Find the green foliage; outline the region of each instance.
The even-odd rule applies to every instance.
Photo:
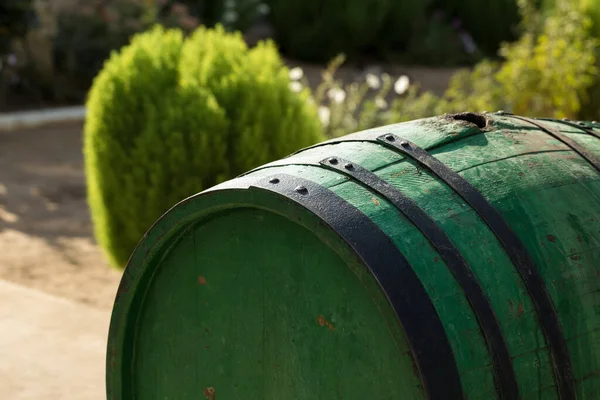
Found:
[[[587,100],[583,105],[579,117],[580,119],[589,120],[600,120],[600,78],[596,78],[595,82],[589,89],[587,93]],[[581,9],[591,20],[591,26],[590,31],[596,39],[600,39],[600,0],[579,0],[581,5]],[[600,47],[596,47],[596,66],[600,69]]]
[[[578,119],[590,121],[595,120],[600,120],[600,81],[598,78],[594,83],[588,90],[586,94],[586,101],[582,105],[581,109],[578,115]],[[600,60],[600,55],[597,51],[596,57]]]
[[[543,18],[560,18],[561,14],[565,12],[564,0],[541,0],[540,14],[531,12],[533,0],[519,0],[520,5],[530,20],[528,32],[533,33],[538,32],[543,24]],[[586,16],[586,28],[587,33],[596,39],[600,39],[600,0],[571,0],[568,5],[573,10]],[[578,119],[589,120],[596,120],[600,119],[600,79],[595,76],[594,82],[587,90],[584,96],[581,96],[581,107],[578,113]],[[596,68],[600,68],[600,47],[596,46],[594,53],[596,58]]]
[[[14,95],[16,91],[14,82],[23,83],[23,77],[31,78],[35,75],[32,68],[16,58],[13,52],[13,46],[16,40],[20,41],[22,46],[30,56],[28,45],[27,47],[25,39],[29,31],[37,25],[38,21],[38,17],[34,7],[33,0],[2,0],[0,3],[0,110],[4,107],[7,102],[11,103],[15,102]]]
[[[449,89],[439,101],[435,111],[451,112],[505,109],[519,115],[576,118],[586,100],[587,91],[597,78],[595,50],[597,46],[597,40],[589,37],[590,20],[567,0],[558,0],[556,5],[558,12],[544,19],[539,34],[535,34],[538,28],[534,26],[516,42],[503,44],[499,53],[502,58],[499,62],[486,60],[478,64],[472,71],[466,70],[453,77]],[[523,4],[524,20],[533,23],[538,16]],[[403,119],[403,106],[404,102],[400,101],[393,119]],[[423,110],[424,115],[429,110]]]
[[[215,26],[217,23],[221,22],[222,17],[225,10],[225,0],[185,0],[171,1],[173,0],[166,2],[172,4],[177,3],[184,4],[188,9],[191,15],[201,19],[204,26],[211,27]]]
[[[600,38],[600,0],[578,0],[581,1],[582,11],[586,13],[590,18],[592,23],[591,31],[595,38]]]
[[[4,0],[0,2],[0,59],[7,54],[10,50],[12,40],[19,38],[23,38],[31,28],[37,24],[37,16],[33,4],[33,0]]]
[[[447,91],[441,99],[437,110],[448,112],[491,110],[503,109],[520,115],[576,118],[587,90],[594,81],[596,73],[594,51],[594,40],[587,38],[585,32],[585,23],[577,15],[569,14],[560,19],[551,17],[547,20],[542,34],[536,38],[528,32],[517,42],[503,45],[500,52],[503,58],[500,62],[484,60],[471,70],[464,70],[454,76]],[[572,59],[576,62],[564,62]]]
[[[597,78],[595,50],[597,46],[597,40],[589,36],[590,20],[567,0],[557,0],[557,13],[547,17],[543,22],[541,33],[536,35],[534,26],[530,32],[526,31],[517,42],[503,45],[500,51],[503,61],[497,65],[497,72],[489,62],[486,68],[482,66],[466,80],[457,79],[451,84],[450,92],[454,94],[454,98],[468,98],[464,104],[466,109],[505,109],[521,115],[577,118],[583,104],[587,99],[587,91]],[[535,15],[525,14],[525,20],[534,21]],[[478,76],[481,68],[485,68],[486,74]]]
[[[169,208],[184,198],[255,167],[284,156],[323,139],[315,108],[306,101],[308,94],[306,90],[296,93],[290,90],[288,73],[272,43],[266,42],[249,51],[239,34],[227,34],[220,25],[213,29],[199,28],[186,40],[181,31],[156,27],[145,33],[136,35],[130,44],[111,56],[95,80],[89,95],[84,147],[89,201],[97,238],[113,265],[122,267],[135,246],[154,221]]]
[[[501,85],[508,108],[519,114],[539,115],[576,118],[580,110],[588,89],[593,84],[597,74],[595,51],[598,42],[589,36],[590,20],[577,10],[572,8],[564,2],[558,1],[558,14],[545,20],[543,33],[536,38],[527,32],[516,44],[503,46],[501,54],[507,61],[499,70],[497,78]]]
[[[341,79],[336,77],[337,69],[346,61],[344,55],[337,55],[322,73],[322,79],[309,101],[318,105],[319,116],[323,125],[327,137],[333,138],[345,135],[349,133],[389,124],[391,120],[400,116],[397,110],[402,110],[403,121],[422,117],[425,109],[435,116],[440,104],[440,99],[432,94],[419,94],[417,85],[411,87],[408,77],[402,76],[395,80],[388,74],[384,73],[380,76],[370,73],[366,75],[363,82],[344,83]],[[389,99],[394,99],[393,107],[389,107]],[[308,85],[307,80],[301,79],[303,85]]]
[[[571,0],[571,6],[584,14],[591,19],[592,25],[589,32],[596,38],[600,38],[600,0]],[[557,1],[561,0],[535,0],[537,1],[541,2],[540,8],[542,11],[542,16],[549,16],[558,13]],[[525,3],[526,4],[534,0],[517,0],[521,3]],[[521,4],[522,8],[525,4]]]
[[[419,24],[415,29],[409,40],[408,45],[405,51],[401,52],[399,56],[389,58],[397,58],[404,63],[434,66],[443,66],[472,65],[483,57],[481,51],[477,48],[470,49],[465,46],[464,40],[468,37],[466,32],[457,30],[452,24],[447,15],[441,12],[437,12],[427,20],[427,23]]]
[[[154,9],[141,0],[107,0],[100,2],[90,1],[80,8],[74,9],[66,9],[57,15],[56,33],[53,38],[54,78],[55,84],[54,95],[58,100],[83,101],[93,79],[101,69],[106,59],[110,56],[111,52],[117,50],[128,43],[131,36],[152,26],[155,19]]]
[[[261,19],[264,14],[268,14],[269,10],[267,5],[261,0],[230,0],[225,2],[225,11],[222,17],[222,24],[231,30],[238,30],[242,32],[246,32],[250,29]]]
[[[101,68],[104,61],[110,54],[111,50],[118,48],[127,43],[110,34],[109,25],[96,14],[75,14],[75,12],[67,12],[57,15],[57,33],[53,41],[53,48],[54,68],[57,74],[67,74],[70,79],[86,79],[91,80]]]
[[[488,55],[494,55],[502,42],[513,40],[517,38],[517,27],[520,21],[518,8],[515,0],[488,0],[484,1],[478,0],[438,0],[438,7],[452,15],[460,21],[462,28],[469,32],[483,52]]]
[[[441,97],[429,92],[421,92],[415,84],[391,99],[389,108],[384,98],[389,95],[389,84],[381,86],[380,93],[369,90],[367,82],[350,84],[343,88],[339,82],[331,78],[340,64],[339,60],[331,64],[316,92],[317,103],[322,111],[327,109],[325,128],[328,136],[339,136],[358,129],[363,129],[442,114],[468,111],[505,110],[519,115],[576,118],[582,114],[582,105],[588,101],[588,93],[599,80],[596,62],[597,40],[589,36],[591,20],[568,0],[556,0],[557,12],[542,18],[530,0],[521,0],[520,4],[526,24],[522,37],[516,42],[503,44],[499,52],[501,60],[483,60],[472,69],[463,69],[454,75],[446,92]],[[350,94],[337,103],[326,102],[322,93],[333,89]],[[391,78],[384,76],[382,81],[389,82]],[[595,99],[600,104],[599,90]]]
[[[315,108],[306,101],[309,95],[308,89],[295,94],[290,89],[289,71],[284,65],[273,42],[261,42],[249,51],[240,33],[227,34],[219,24],[216,29],[211,30],[202,28],[196,31],[185,44],[181,57],[181,82],[184,87],[192,86],[210,91],[220,106],[225,111],[229,121],[229,137],[236,140],[228,140],[228,160],[231,172],[236,175],[276,158],[282,157],[304,146],[318,141],[322,136]]]
[[[221,21],[227,21],[223,24],[230,31],[248,28],[256,18],[259,0],[100,0],[91,0],[81,7],[62,11],[57,17],[57,27],[53,42],[54,70],[54,98],[63,101],[83,101],[92,80],[97,74],[112,51],[117,50],[128,43],[132,35],[147,30],[156,23],[168,28],[177,28],[188,34],[193,31],[201,24],[207,27],[212,27]]]
[[[377,54],[386,49],[394,49],[405,48],[418,25],[424,23],[425,12],[428,1],[366,0],[304,0],[300,1],[280,0],[265,0],[270,7],[270,21],[273,26],[276,40],[283,52],[295,58],[311,61],[328,61],[340,53],[346,54],[352,60],[362,53]]]

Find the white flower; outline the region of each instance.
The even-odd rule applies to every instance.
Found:
[[[320,106],[318,109],[318,115],[321,121],[324,126],[328,126],[330,122],[330,109],[324,106]]]
[[[379,77],[374,74],[370,73],[366,75],[366,81],[368,86],[372,89],[377,89],[381,86]]]
[[[223,17],[224,21],[228,23],[232,23],[236,22],[238,18],[238,14],[236,11],[230,10],[228,11],[226,11]]]
[[[303,87],[301,83],[297,81],[293,81],[289,83],[289,87],[292,91],[297,93],[302,91]]]
[[[300,80],[304,75],[302,68],[298,67],[293,67],[289,72],[289,76],[291,80],[296,81]]]
[[[405,75],[403,75],[395,82],[394,86],[394,90],[397,94],[401,95],[402,94],[409,88],[410,82],[409,78]]]
[[[377,108],[382,109],[383,109],[387,108],[388,104],[385,99],[381,98],[382,97],[377,97],[375,100],[375,104]]]
[[[346,92],[342,89],[338,88],[331,88],[328,92],[328,97],[333,101],[337,103],[341,103],[345,100],[346,96]]]

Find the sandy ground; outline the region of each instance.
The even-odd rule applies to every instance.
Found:
[[[87,205],[82,152],[82,125],[76,124],[6,133],[0,132],[0,278],[18,283],[56,295],[69,298],[103,308],[110,308],[121,274],[108,266],[95,242]]]
[[[82,124],[72,124],[11,132],[0,132],[0,278],[104,309],[111,309],[121,273],[109,267],[101,251],[95,243],[87,204],[82,151]],[[404,73],[420,83],[422,88],[440,92],[445,88],[452,70],[417,69],[396,69],[389,72]],[[308,65],[302,65],[311,83],[318,80],[319,70]],[[356,78],[359,74],[355,71],[342,71],[342,77],[348,79]]]
[[[0,398],[7,400],[106,400],[105,381],[107,338],[111,310],[98,309],[8,282],[0,279],[0,354]]]

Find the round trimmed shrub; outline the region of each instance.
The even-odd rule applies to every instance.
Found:
[[[249,50],[239,33],[229,34],[218,26],[214,29],[199,28],[189,39],[185,39],[180,31],[156,27],[133,38],[131,44],[111,56],[95,79],[89,94],[84,135],[84,148],[89,202],[97,240],[114,266],[123,267],[135,246],[155,220],[180,200],[253,168],[279,158],[324,139],[315,107],[307,101],[308,91],[295,93],[290,90],[288,71],[282,62],[273,43],[267,42]]]

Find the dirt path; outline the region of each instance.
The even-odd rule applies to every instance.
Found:
[[[92,227],[87,207],[83,166],[81,125],[69,125],[6,133],[0,131],[0,278],[102,308],[111,308],[120,273],[108,267],[93,238]]]

